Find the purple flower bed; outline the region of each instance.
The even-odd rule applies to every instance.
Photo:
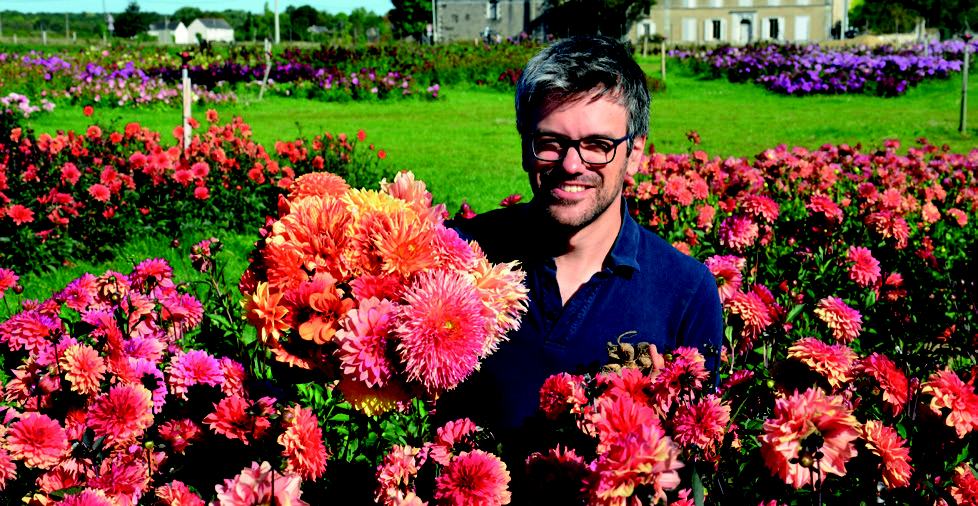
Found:
[[[817,94],[867,93],[883,96],[897,96],[926,79],[946,79],[953,72],[961,71],[964,41],[946,41],[896,47],[887,45],[875,47],[862,46],[839,48],[824,48],[817,45],[775,44],[758,44],[743,46],[721,46],[710,49],[677,49],[669,53],[698,72],[711,74],[715,77],[726,77],[733,82],[754,82],[773,92],[800,96]],[[978,47],[978,42],[971,42],[969,51],[974,52]]]

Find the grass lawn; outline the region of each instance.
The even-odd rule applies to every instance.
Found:
[[[501,199],[516,192],[529,197],[528,183],[520,165],[520,143],[515,128],[512,94],[473,86],[446,88],[438,101],[407,100],[365,103],[330,103],[286,97],[268,97],[261,103],[253,95],[241,95],[237,104],[216,107],[223,121],[239,115],[252,127],[255,139],[271,150],[276,140],[310,138],[325,131],[354,135],[359,128],[367,131],[367,142],[387,152],[391,170],[411,170],[428,184],[437,202],[445,202],[452,213],[466,200],[480,213],[496,207]],[[683,152],[692,147],[685,134],[691,130],[699,133],[703,143],[697,147],[714,156],[752,156],[781,143],[815,148],[826,143],[861,143],[866,148],[880,145],[884,139],[901,139],[903,151],[921,136],[938,145],[948,144],[954,152],[965,153],[976,147],[974,139],[978,133],[978,117],[972,107],[967,134],[958,133],[961,89],[960,77],[924,84],[901,97],[839,96],[790,97],[776,95],[754,85],[699,78],[674,65],[668,70],[666,90],[654,95],[652,105],[651,140],[658,152]],[[114,262],[100,266],[80,261],[57,272],[25,275],[22,281],[31,298],[42,298],[87,271],[98,274],[109,268],[125,273],[145,257],[164,256],[173,264],[181,279],[186,279],[189,247],[211,233],[196,231],[183,237],[180,249],[169,248],[170,237],[134,238]],[[139,110],[99,108],[94,119],[119,131],[128,122],[138,122],[167,136],[180,121],[178,110]],[[53,113],[28,120],[37,133],[64,130],[84,131],[93,119],[84,117],[80,108],[59,107]],[[255,236],[233,235],[214,230],[235,257],[228,267],[229,279],[235,280],[246,267],[245,259]],[[640,63],[650,75],[659,75],[658,58],[640,58]],[[973,73],[968,86],[972,94],[978,89],[978,79]],[[194,116],[203,121],[206,107],[197,106]],[[970,102],[978,104],[977,95]]]
[[[355,134],[359,128],[367,131],[367,142],[386,151],[391,168],[411,170],[428,184],[437,201],[446,203],[453,213],[465,199],[479,212],[496,207],[501,199],[513,193],[528,195],[529,188],[521,166],[511,93],[467,86],[446,89],[438,101],[405,100],[363,103],[330,103],[285,97],[268,97],[261,103],[252,95],[240,95],[238,103],[216,108],[224,121],[239,114],[252,127],[255,139],[271,150],[275,140],[291,140],[300,136],[310,138],[325,131]],[[668,70],[666,91],[654,94],[652,105],[651,140],[658,152],[681,152],[691,148],[685,132],[698,131],[703,143],[697,148],[719,156],[752,156],[781,143],[815,148],[826,143],[861,143],[866,148],[880,145],[884,139],[900,139],[905,149],[921,136],[938,145],[948,144],[954,152],[966,152],[976,146],[973,139],[978,133],[978,117],[972,108],[967,135],[958,133],[961,89],[960,77],[924,84],[901,97],[841,96],[792,97],[777,95],[751,84],[732,84],[724,80],[708,80],[689,74],[675,64]],[[118,129],[132,120],[169,135],[180,120],[179,111],[100,109],[96,116],[102,124],[115,124]],[[38,132],[53,132],[60,128],[82,131],[91,123],[78,108],[62,108],[29,121]],[[651,76],[659,74],[658,58],[640,58],[640,63]],[[968,89],[978,91],[978,78],[972,73]],[[195,108],[195,117],[203,119],[205,106]],[[970,103],[978,105],[978,95]]]

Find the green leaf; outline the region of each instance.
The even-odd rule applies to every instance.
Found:
[[[214,313],[209,313],[208,316],[213,320],[219,323],[225,327],[232,327],[231,323],[228,319],[221,315]]]
[[[960,452],[957,457],[954,465],[956,466],[969,458],[970,450],[970,443],[964,446]]]
[[[804,304],[800,304],[793,307],[788,313],[786,317],[786,322],[790,322],[802,312],[805,306]]]
[[[691,481],[692,479],[692,490],[694,501],[697,506],[703,506],[705,497],[702,480],[698,471],[694,465],[693,467]]]

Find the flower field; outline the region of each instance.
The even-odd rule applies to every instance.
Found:
[[[868,93],[883,96],[898,96],[925,80],[948,78],[952,72],[961,72],[965,44],[973,54],[978,47],[978,41],[933,41],[928,43],[900,46],[823,48],[817,45],[775,44],[754,44],[743,46],[724,46],[708,49],[675,49],[670,54],[699,72],[716,77],[725,77],[733,82],[752,82],[776,93],[799,96],[815,94],[857,94]]]
[[[192,95],[195,102],[212,105],[236,101],[240,94],[257,96],[267,70],[270,93],[329,101],[374,100],[409,97],[437,100],[439,86],[464,82],[510,88],[514,83],[512,76],[539,46],[526,38],[493,45],[459,45],[433,49],[415,45],[397,44],[356,48],[324,47],[311,49],[289,48],[266,56],[258,46],[233,47],[223,51],[191,51],[187,71],[192,83]],[[180,49],[118,45],[106,48],[82,48],[77,50],[0,52],[0,85],[13,88],[37,102],[42,99],[65,105],[100,105],[104,107],[178,107],[181,103],[182,61]]]
[[[323,504],[342,496],[355,504],[748,504],[978,504],[978,481],[970,445],[978,437],[976,255],[978,244],[978,149],[960,153],[923,139],[869,146],[828,143],[815,149],[775,145],[750,157],[725,157],[700,151],[700,135],[690,130],[686,153],[649,152],[624,192],[636,220],[712,270],[724,309],[726,334],[719,379],[711,377],[696,349],[657,349],[624,336],[608,344],[607,366],[596,376],[557,374],[543,383],[535,427],[560,444],[520,462],[496,446],[492,432],[464,418],[433,427],[438,397],[465,380],[519,322],[526,296],[518,264],[490,265],[477,244],[466,243],[445,222],[453,214],[412,172],[393,172],[387,152],[365,130],[257,143],[247,122],[209,110],[194,120],[192,143],[181,149],[182,127],[167,132],[101,120],[112,108],[166,106],[163,89],[173,89],[176,57],[154,51],[118,53],[84,50],[75,55],[0,56],[0,76],[8,90],[0,124],[0,505],[184,505]],[[508,89],[515,75],[511,61],[532,48],[522,41],[495,46],[392,54],[370,47],[352,54],[291,50],[275,55],[279,72],[271,92],[339,101],[392,97],[398,89],[435,99],[443,83],[479,81]],[[215,235],[192,246],[188,259],[137,258],[126,268],[85,274],[37,300],[24,297],[24,280],[78,258],[110,259],[127,238],[152,233],[173,238],[189,228]],[[244,49],[233,55],[202,55],[193,70],[202,100],[235,100],[263,71],[262,56]],[[92,119],[83,132],[34,133],[26,122],[31,116],[71,107]],[[254,233],[251,252],[228,251],[220,233]],[[892,72],[892,95],[917,78]],[[249,259],[243,273],[227,269],[231,255]],[[365,86],[391,77],[387,96]],[[862,90],[879,92],[883,82],[867,76]],[[917,77],[929,68],[902,54]],[[190,275],[175,276],[174,262],[190,263]],[[475,214],[464,203],[455,220]],[[480,70],[473,64],[481,56],[492,62]]]

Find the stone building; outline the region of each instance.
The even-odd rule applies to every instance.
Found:
[[[628,37],[635,42],[646,36],[662,35],[670,43],[728,43],[738,45],[761,41],[784,42],[816,42],[839,38],[839,28],[843,22],[844,0],[660,0],[650,10],[649,15],[632,26]]]
[[[504,39],[518,36],[523,33],[539,37],[544,36],[539,17],[546,11],[547,0],[436,0],[436,40],[440,42],[451,42],[461,40],[485,39],[487,37]]]

